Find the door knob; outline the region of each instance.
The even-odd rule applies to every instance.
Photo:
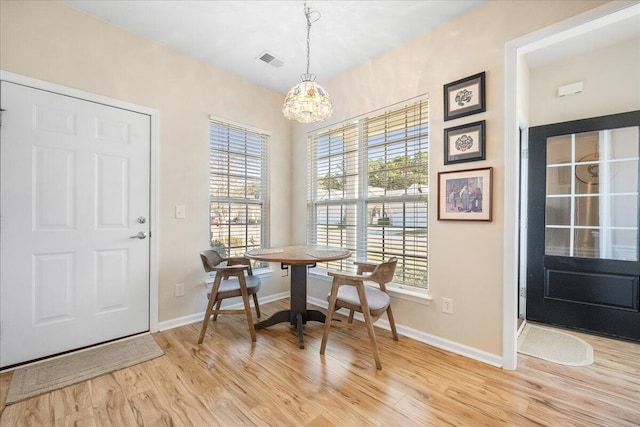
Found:
[[[130,237],[130,238],[145,239],[147,236],[147,234],[148,233],[140,231],[142,232],[139,232],[135,235]]]

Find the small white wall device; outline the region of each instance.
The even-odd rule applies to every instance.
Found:
[[[577,94],[583,92],[583,83],[584,82],[581,81],[577,82],[562,86],[558,88],[558,97],[562,97]]]

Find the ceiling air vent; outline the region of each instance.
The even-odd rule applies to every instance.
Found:
[[[275,56],[265,51],[265,52],[258,57],[258,59],[276,68],[278,68],[284,65],[284,61],[275,57]]]

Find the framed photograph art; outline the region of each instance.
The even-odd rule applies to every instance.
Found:
[[[472,161],[485,160],[486,156],[485,139],[485,121],[480,121],[450,128],[444,130],[444,152],[445,156],[444,161],[445,165]]]
[[[438,173],[438,220],[469,221],[492,221],[492,167]]]
[[[444,85],[444,99],[445,121],[454,119],[486,111],[485,96],[485,71],[484,72]]]

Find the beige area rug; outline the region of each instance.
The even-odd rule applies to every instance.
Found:
[[[592,346],[583,340],[570,334],[558,331],[553,329],[540,327],[533,325],[527,324],[518,339],[518,352],[559,364],[573,366],[584,366],[592,364],[594,360],[593,350]]]
[[[5,404],[10,404],[54,390],[58,389],[143,362],[163,355],[164,353],[150,334],[145,334],[134,337],[62,356],[18,369],[14,371]]]

